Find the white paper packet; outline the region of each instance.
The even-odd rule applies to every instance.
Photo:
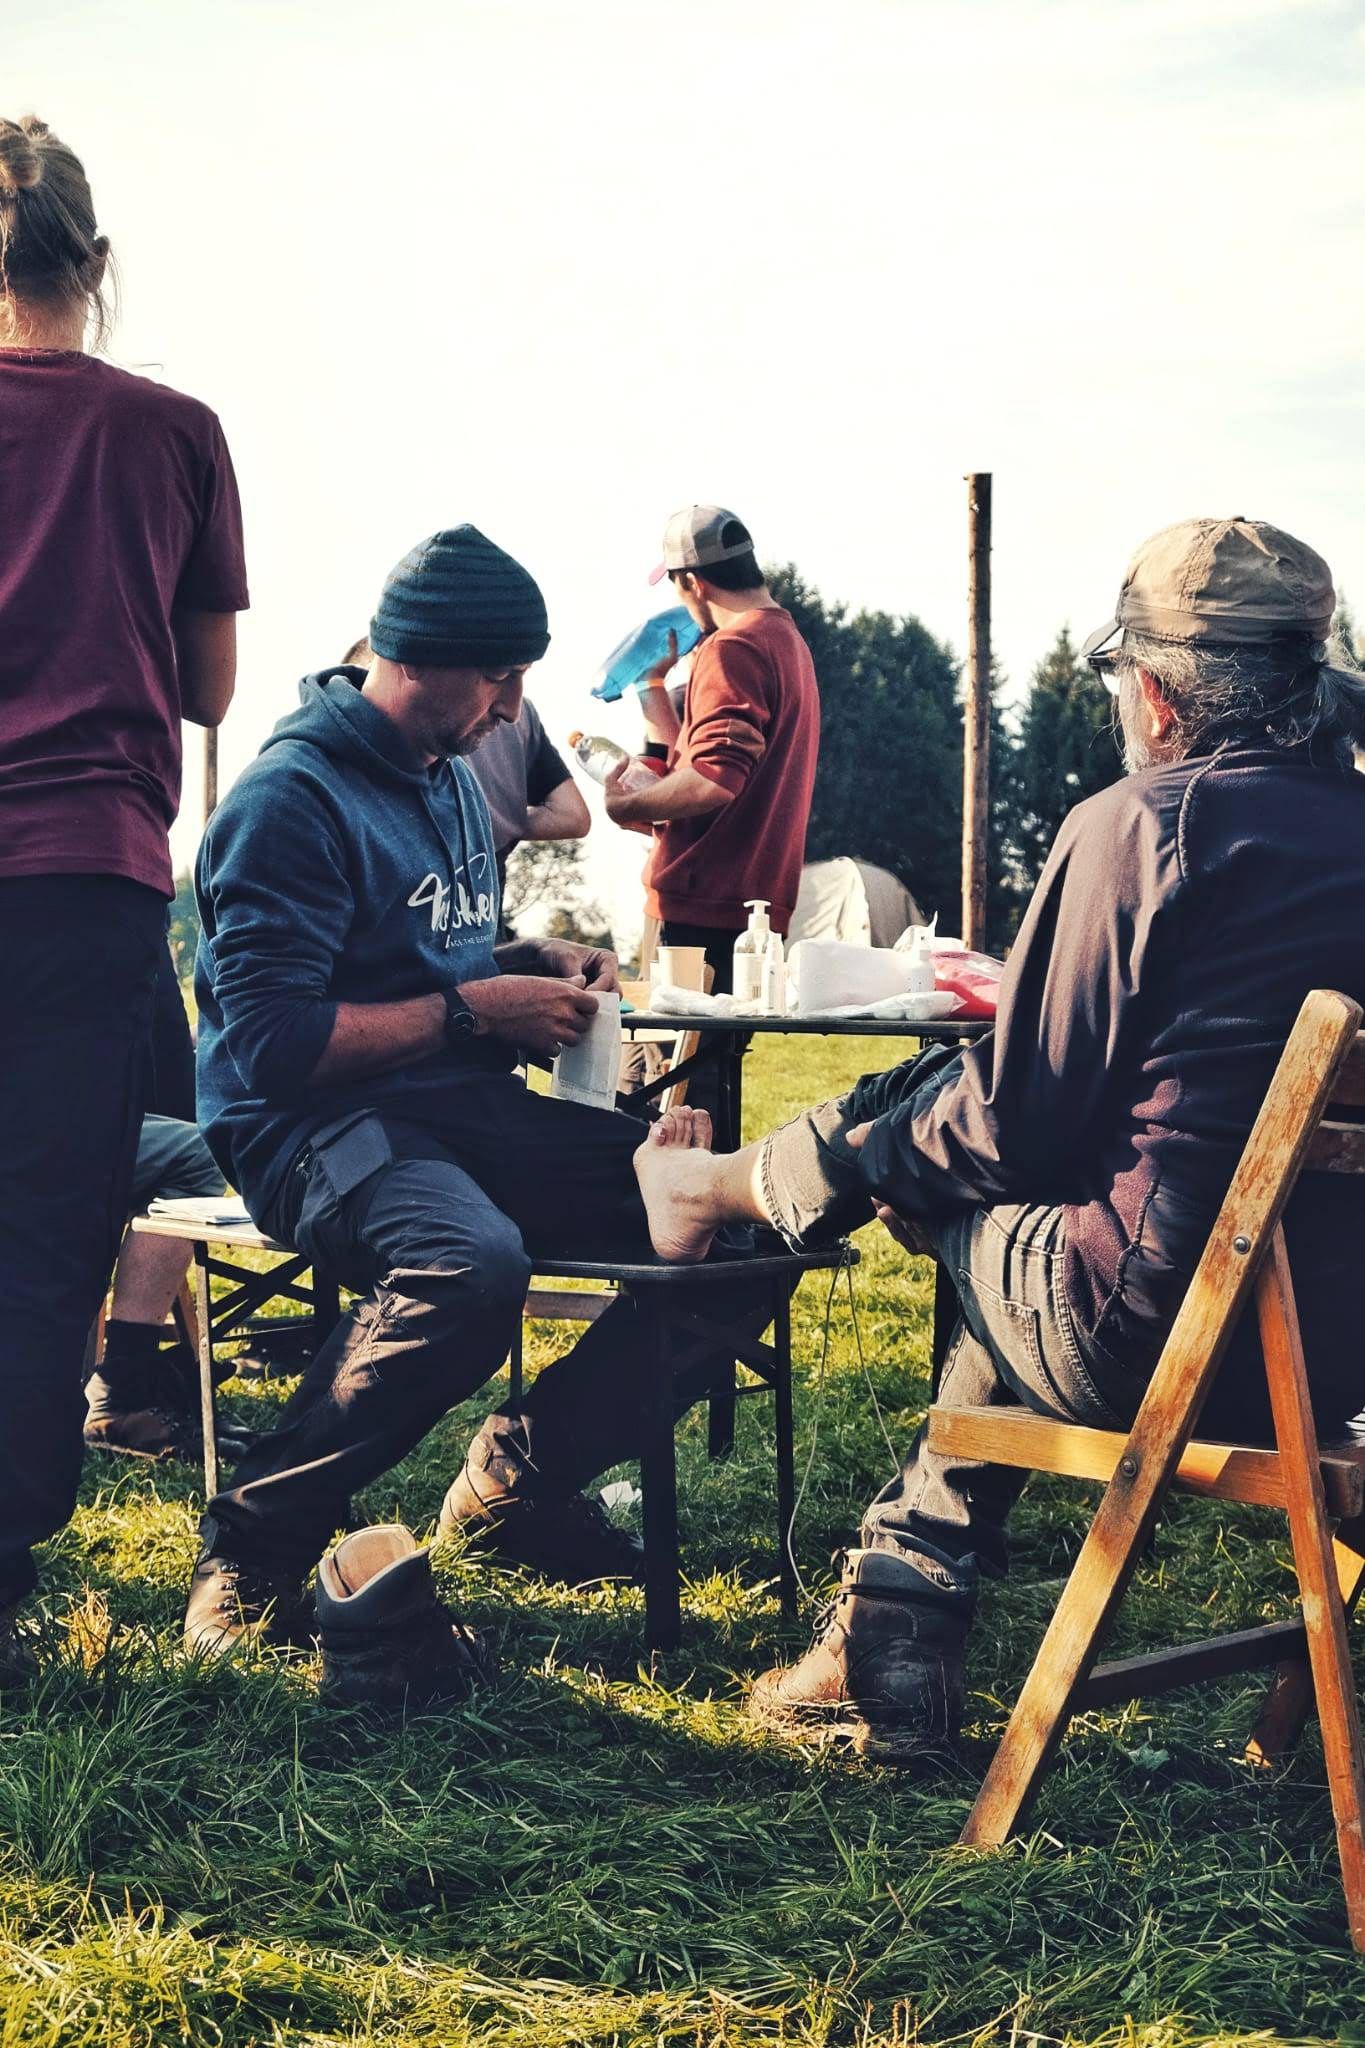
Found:
[[[553,1063],[551,1095],[608,1110],[615,1108],[621,1041],[620,999],[619,994],[594,991],[598,1008],[578,1045],[565,1047]]]

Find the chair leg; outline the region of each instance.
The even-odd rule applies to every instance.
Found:
[[[220,1489],[216,1432],[216,1409],[213,1370],[213,1345],[208,1244],[201,1241],[195,1244],[196,1281],[195,1302],[197,1314],[198,1352],[205,1500],[210,1502]]]
[[[1357,1951],[1365,1951],[1365,1762],[1344,1611],[1323,1492],[1319,1450],[1313,1421],[1283,1229],[1277,1228],[1256,1288],[1257,1309],[1276,1436],[1284,1472],[1286,1501],[1336,1830],[1351,1939]]]
[[[646,1642],[651,1651],[676,1648],[681,1634],[677,1509],[674,1392],[667,1340],[667,1310],[655,1305],[641,1305],[651,1331],[645,1377],[649,1401],[640,1456],[645,1583]]]
[[[1307,1661],[1298,1659],[1282,1663],[1276,1670],[1245,1752],[1248,1763],[1268,1767],[1278,1764],[1295,1745],[1313,1708],[1313,1678]],[[1336,1576],[1345,1614],[1349,1618],[1365,1590],[1365,1518],[1338,1526],[1333,1543]]]
[[[797,1581],[793,1556],[795,1507],[795,1469],[792,1391],[791,1298],[787,1285],[779,1281],[774,1291],[773,1343],[774,1355],[774,1426],[776,1461],[778,1541],[778,1578],[780,1605],[783,1615],[793,1618],[797,1611]]]

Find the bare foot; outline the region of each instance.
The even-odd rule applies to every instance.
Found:
[[[652,1126],[634,1156],[634,1166],[646,1209],[652,1243],[658,1256],[671,1262],[696,1262],[705,1258],[721,1219],[716,1212],[715,1191],[716,1166],[709,1149],[712,1134],[709,1114],[683,1106],[666,1112]]]

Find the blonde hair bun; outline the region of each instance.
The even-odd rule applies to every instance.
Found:
[[[48,133],[46,124],[31,115],[19,123],[0,119],[0,195],[30,188],[40,183],[43,176],[42,156],[34,144]]]

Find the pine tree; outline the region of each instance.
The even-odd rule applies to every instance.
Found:
[[[887,868],[905,882],[927,913],[938,912],[944,930],[957,930],[960,906],[962,725],[958,666],[952,655],[916,618],[864,612],[850,617],[842,606],[826,603],[792,565],[766,571],[772,595],[789,610],[811,649],[821,695],[821,746],[807,845],[808,861],[850,856]]]
[[[1063,626],[1050,652],[1035,669],[1020,721],[1019,739],[1013,762],[1012,839],[1019,886],[1026,897],[1036,883],[1061,822],[1075,804],[1119,778],[1122,766],[1116,737],[1113,700],[1079,655],[1068,628]]]

